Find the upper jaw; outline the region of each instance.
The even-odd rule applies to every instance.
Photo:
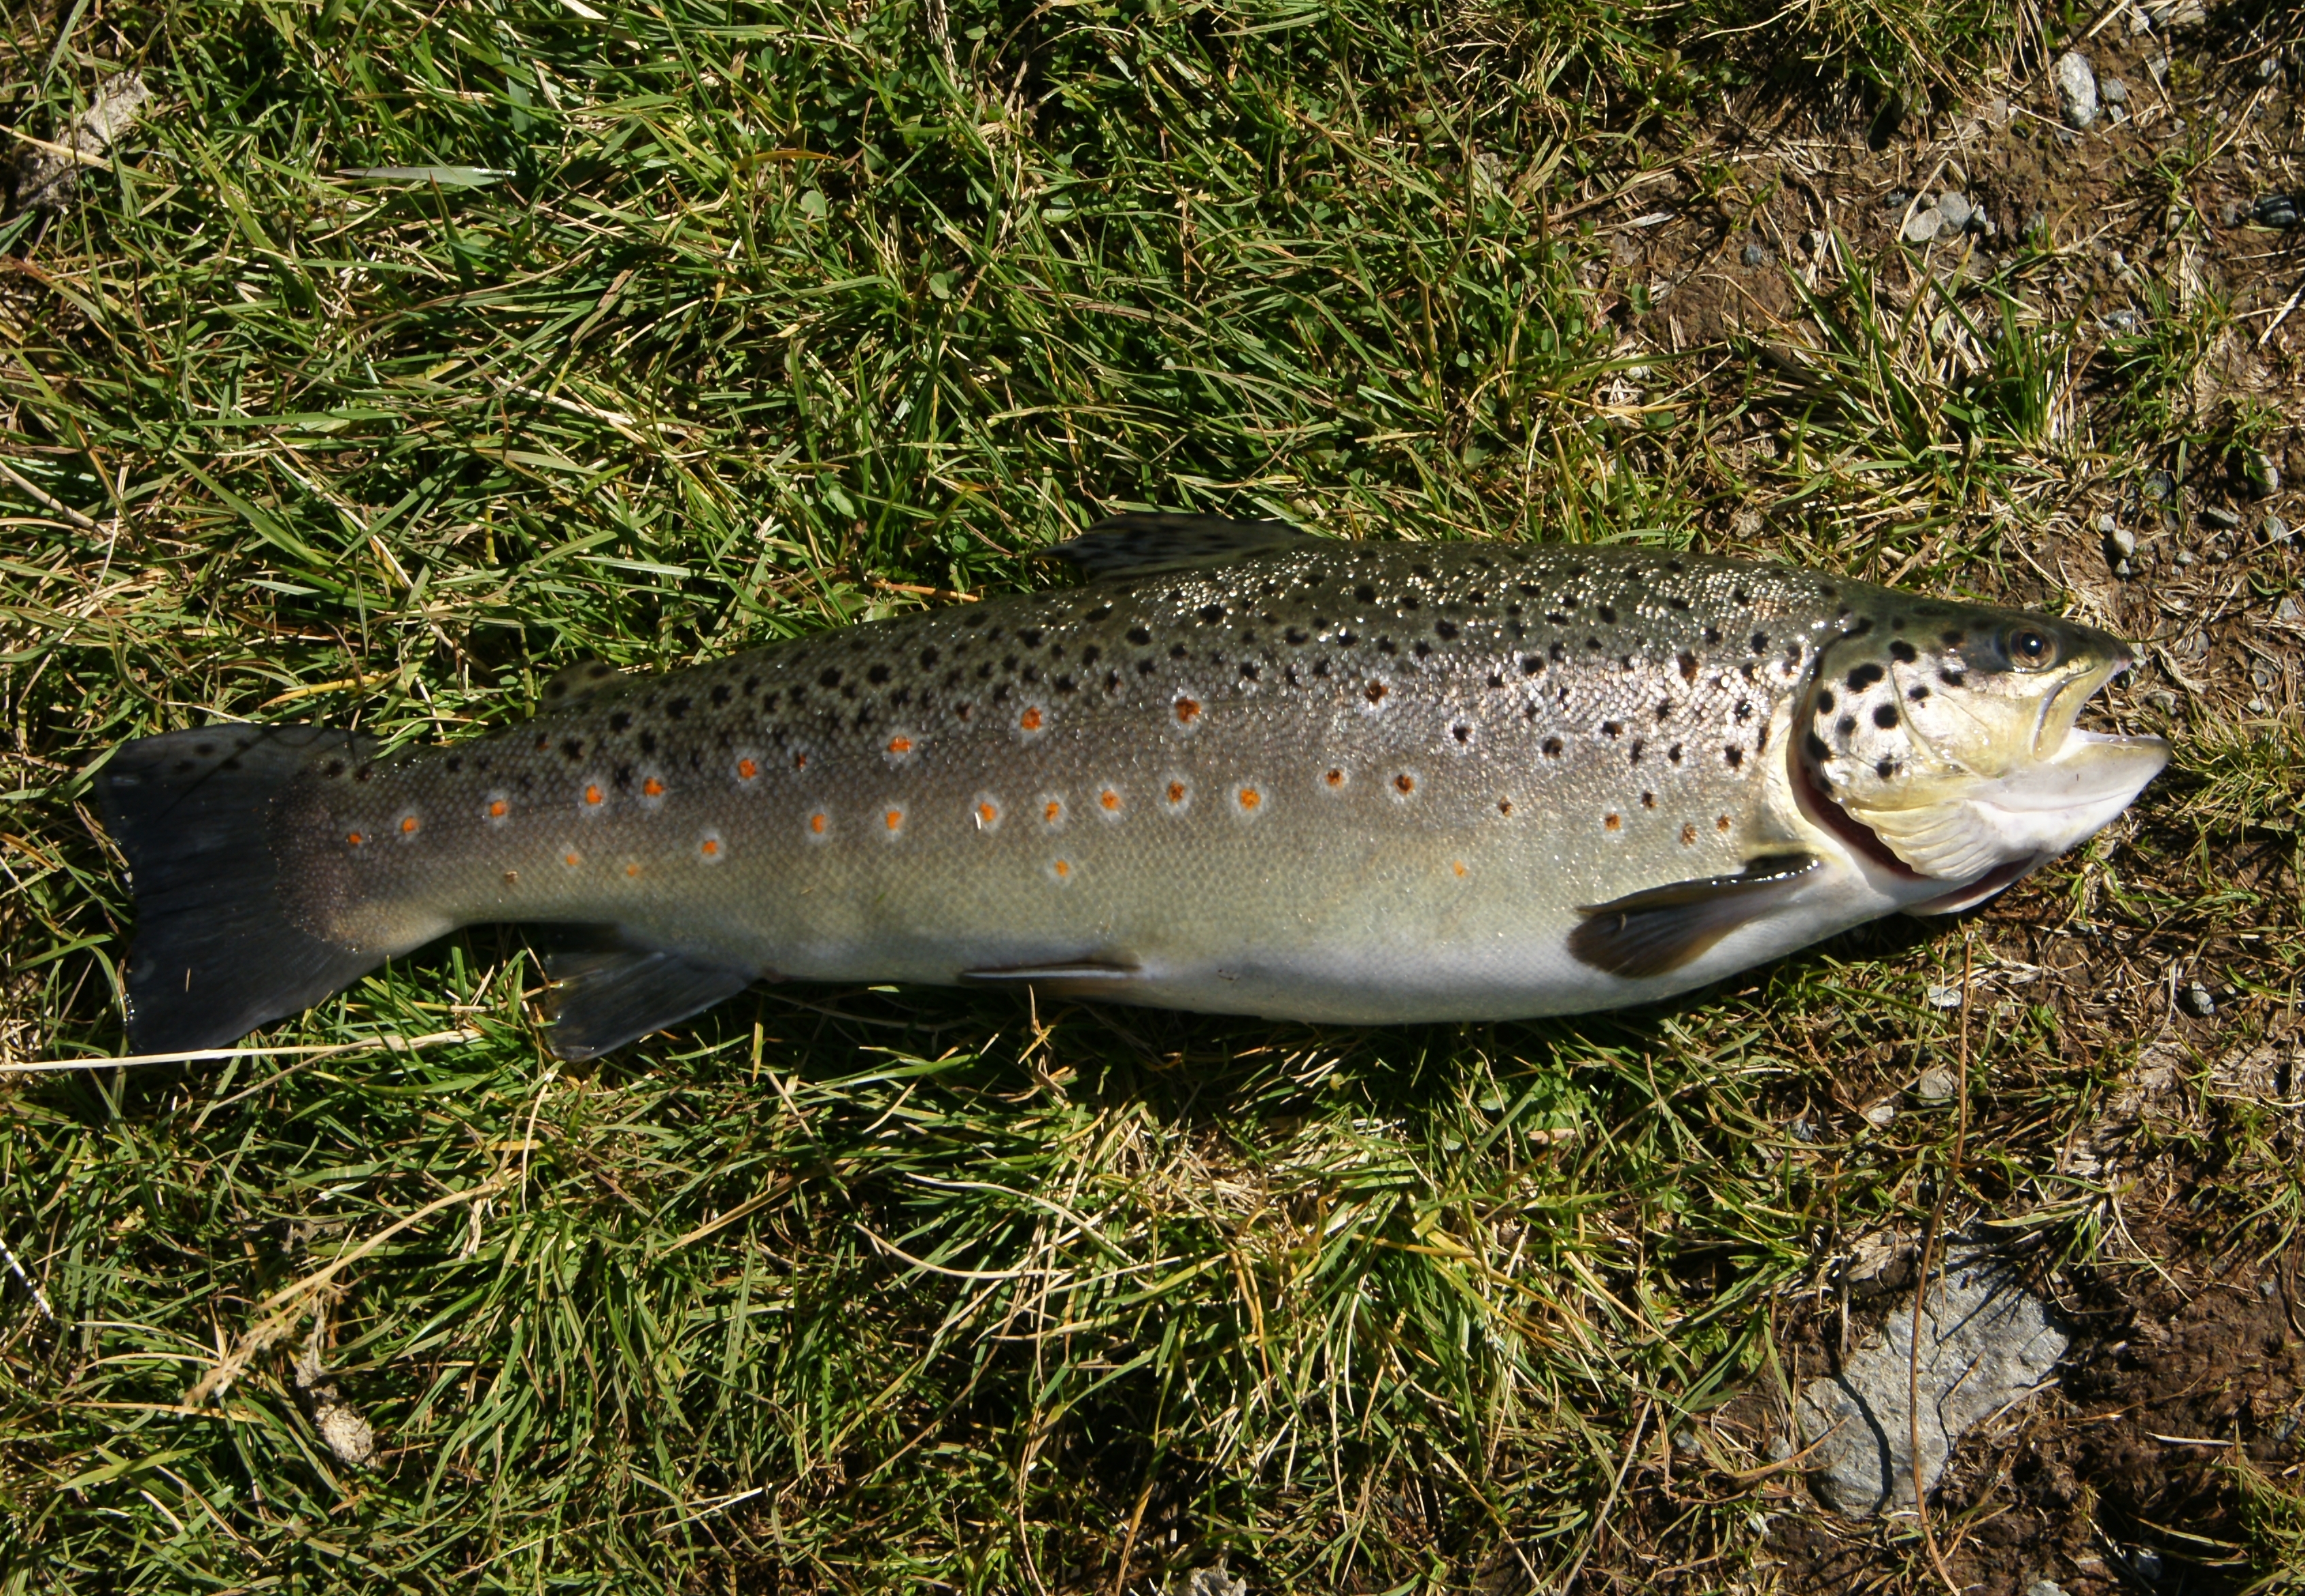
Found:
[[[2097,692],[2134,665],[2133,656],[2125,647],[2087,671],[2078,673],[2044,700],[2041,716],[2036,728],[2033,757],[2043,760],[2057,758],[2072,732],[2080,713]]]

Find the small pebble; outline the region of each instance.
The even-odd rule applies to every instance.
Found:
[[[2128,102],[2129,91],[2124,81],[2118,78],[2105,78],[2099,81],[2098,92],[2103,101],[2109,106],[2122,106]]]
[[[2264,539],[2270,543],[2286,543],[2292,536],[2291,529],[2284,518],[2278,515],[2269,514],[2262,522],[2261,531]]]
[[[2106,536],[2108,543],[2116,555],[2124,560],[2135,555],[2138,545],[2136,535],[2132,530],[2115,526]]]
[[[2112,311],[2100,318],[2100,325],[2109,331],[2120,335],[2133,335],[2139,328],[2139,318],[2134,310],[2123,307]]]
[[[1905,222],[1901,234],[1908,243],[1924,244],[1935,241],[1941,224],[1940,214],[1933,208],[1924,208],[1914,212]]]
[[[2102,533],[2110,535],[2118,530],[2118,524],[2114,516],[2109,512],[2100,512],[2097,518],[2097,528]]]
[[[2069,1596],[2064,1588],[2052,1581],[2045,1579],[2036,1582],[2026,1590],[2025,1596]]]
[[[1884,1129],[1893,1123],[1898,1112],[1894,1102],[1885,1099],[1867,1108],[1862,1116],[1867,1123],[1877,1129]]]
[[[2305,607],[2301,607],[2293,595],[2284,597],[2275,611],[2275,619],[2278,622],[2288,624],[2305,624]]]
[[[1769,252],[1758,240],[1748,240],[1743,247],[1741,257],[1744,265],[1749,267],[1759,267],[1766,265],[1770,259]]]
[[[2182,996],[2183,1006],[2189,1013],[2201,1018],[2212,1017],[2217,1012],[2215,998],[2205,985],[2197,981],[2186,987]]]
[[[1695,1455],[1699,1449],[1699,1440],[1693,1429],[1684,1427],[1673,1435],[1672,1440],[1673,1449],[1684,1455]]]
[[[2142,490],[2146,498],[2156,503],[2167,504],[2174,499],[2176,487],[2173,476],[2166,471],[2156,471],[2148,474],[2142,485]]]
[[[2134,1551],[2130,1559],[2131,1570],[2139,1580],[2148,1584],[2157,1583],[2162,1576],[2164,1565],[2161,1556],[2152,1549],[2140,1547]]]
[[[2300,214],[2296,196],[2275,193],[2264,196],[2256,201],[2252,214],[2258,224],[2284,229],[2297,225]]]
[[[1925,1101],[1942,1102],[1953,1097],[1958,1090],[1958,1080],[1953,1071],[1941,1066],[1933,1066],[1919,1076],[1917,1085],[1918,1092]]]
[[[1772,1462],[1782,1462],[1792,1456],[1795,1449],[1790,1437],[1781,1433],[1771,1437],[1766,1445],[1765,1454]]]
[[[1948,192],[1940,196],[1935,204],[1935,208],[1941,219],[1958,230],[1966,228],[1974,212],[1974,208],[1965,195],[1959,192]]]
[[[2270,1278],[2259,1280],[2258,1290],[2262,1297],[2269,1301],[2275,1299],[2278,1294],[2278,1284]]]
[[[2203,507],[2199,514],[2204,522],[2221,530],[2231,530],[2238,527],[2241,521],[2238,514],[2226,507],[2212,505]]]
[[[2220,225],[2227,228],[2236,227],[2241,224],[2245,214],[2243,208],[2237,201],[2226,200],[2221,205],[2219,212]]]
[[[2277,55],[2268,55],[2258,60],[2249,73],[2250,80],[2256,84],[2266,85],[2276,81],[2281,75],[2282,63]]]
[[[1802,233],[1799,242],[1806,253],[1813,258],[1822,258],[1829,247],[1828,236],[1822,232],[1814,230]]]
[[[2069,51],[2057,58],[2053,71],[2061,110],[2067,126],[2077,131],[2086,129],[2096,121],[2099,107],[2098,85],[2090,62],[2078,52]]]
[[[1910,191],[1900,188],[1890,191],[1884,199],[1884,204],[1888,208],[1901,210],[1912,198]]]
[[[1933,983],[1927,990],[1926,1000],[1929,1006],[1942,1010],[1958,1009],[1962,1004],[1961,990],[1957,986]]]
[[[2251,493],[2258,497],[2270,497],[2280,490],[2282,480],[2278,465],[2266,451],[2251,449],[2244,452],[2241,461],[2241,478]]]
[[[2181,549],[2175,554],[2174,562],[2179,567],[2188,567],[2194,564],[2196,557],[2192,551],[2186,549]]]

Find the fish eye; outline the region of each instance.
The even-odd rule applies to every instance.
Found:
[[[2021,625],[2012,630],[2004,638],[2004,652],[2017,668],[2027,670],[2045,669],[2056,663],[2059,652],[2055,641],[2051,635],[2036,628]]]

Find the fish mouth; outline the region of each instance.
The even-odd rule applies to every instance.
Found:
[[[2076,722],[2086,703],[2102,688],[2134,666],[2135,655],[2125,647],[2087,671],[2077,673],[2045,700],[2033,737],[2033,758],[2045,760],[2057,758],[2074,732]],[[2093,741],[2105,741],[2105,734],[2080,734]]]

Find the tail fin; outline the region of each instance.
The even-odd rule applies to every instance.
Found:
[[[122,746],[95,778],[107,828],[128,859],[139,919],[126,975],[131,1042],[140,1053],[191,1050],[229,1044],[267,1021],[301,1010],[344,988],[382,961],[382,955],[332,946],[290,923],[277,891],[279,867],[270,833],[275,801],[310,763],[330,753],[363,760],[373,745],[369,738],[310,726],[260,726],[225,725],[136,740]]]

